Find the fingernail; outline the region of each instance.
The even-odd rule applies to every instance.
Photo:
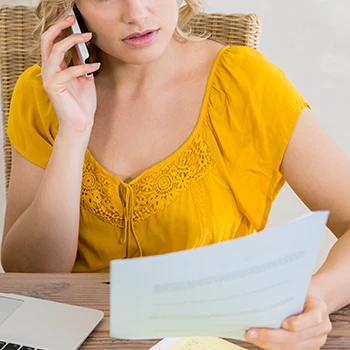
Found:
[[[100,67],[101,63],[93,63],[92,66],[92,68],[96,68]]]
[[[248,338],[253,339],[258,337],[258,332],[256,331],[248,331],[248,332],[247,334]]]
[[[69,15],[66,19],[66,21],[70,21],[74,16],[73,15]]]
[[[92,35],[92,33],[90,32],[85,33],[81,34],[86,37],[88,37]]]
[[[289,322],[285,321],[282,323],[282,328],[287,329],[288,329],[289,324],[287,323]]]

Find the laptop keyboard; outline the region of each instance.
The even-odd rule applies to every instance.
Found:
[[[44,350],[42,349],[36,348],[22,345],[11,343],[7,343],[3,341],[0,341],[0,350]]]

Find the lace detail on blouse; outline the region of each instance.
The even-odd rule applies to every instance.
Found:
[[[204,177],[209,171],[215,167],[215,163],[212,155],[202,135],[198,134],[189,146],[170,162],[164,161],[164,166],[159,168],[155,166],[155,171],[148,174],[129,184],[125,184],[117,178],[108,173],[87,154],[85,158],[83,173],[81,200],[81,205],[90,212],[96,215],[103,221],[115,226],[125,228],[125,207],[129,203],[123,203],[118,193],[123,185],[129,187],[132,191],[133,208],[132,219],[132,224],[136,225],[147,218],[168,206],[180,196],[182,192],[187,190],[195,183]]]

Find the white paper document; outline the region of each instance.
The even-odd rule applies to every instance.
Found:
[[[265,230],[253,235],[191,250],[157,256],[111,261],[111,308],[110,333],[112,337],[126,339],[155,339],[171,337],[211,336],[244,340],[244,333],[249,327],[280,328],[283,320],[287,317],[301,312],[312,275],[329,212],[320,211],[308,214],[289,223]]]

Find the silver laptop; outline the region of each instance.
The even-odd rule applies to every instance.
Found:
[[[0,293],[0,350],[76,350],[84,341],[102,319],[105,315],[102,311],[49,301],[13,294],[6,294]]]

